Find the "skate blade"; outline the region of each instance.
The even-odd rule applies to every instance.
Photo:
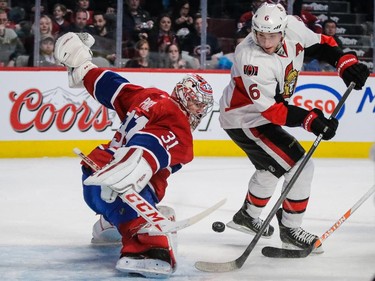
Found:
[[[301,250],[303,249],[292,244],[282,242],[284,243],[282,243],[282,248],[284,249],[297,250]],[[322,246],[317,247],[319,248],[314,249],[311,253],[311,255],[321,254],[324,253],[324,250]]]
[[[231,221],[227,223],[226,226],[232,229],[245,233],[245,234],[256,235],[257,233],[248,228],[237,224],[232,221]],[[273,236],[266,236],[262,235],[261,238],[268,239],[269,239]]]
[[[160,279],[169,278],[173,272],[171,265],[167,262],[161,260],[153,259],[136,259],[127,257],[123,257],[119,259],[116,265],[116,269],[120,271],[129,275],[139,275],[148,278],[158,278]]]

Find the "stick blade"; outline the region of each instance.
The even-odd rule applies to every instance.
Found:
[[[221,263],[208,262],[202,261],[197,261],[195,264],[195,268],[201,271],[214,273],[215,272],[228,272],[233,271],[239,269],[239,268],[237,265],[236,261],[225,262]]]
[[[308,256],[311,252],[313,248],[310,248],[302,250],[284,249],[275,247],[267,246],[262,249],[262,254],[267,257],[274,258],[304,258]]]

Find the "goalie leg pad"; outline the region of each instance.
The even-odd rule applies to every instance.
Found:
[[[116,244],[121,243],[121,238],[122,238],[116,227],[110,223],[101,215],[98,221],[94,224],[92,233],[93,237],[91,241],[91,243],[96,244],[94,245],[99,245]]]

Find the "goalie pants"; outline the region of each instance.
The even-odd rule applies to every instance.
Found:
[[[138,217],[138,214],[127,204],[122,201],[120,197],[117,197],[113,203],[108,203],[101,199],[100,192],[101,194],[101,186],[87,186],[83,184],[83,193],[84,199],[87,205],[95,212],[99,214],[103,215],[106,220],[117,227],[119,227],[120,224],[128,222]],[[154,207],[158,203],[158,199],[150,187],[147,185],[140,193],[141,196]],[[82,183],[92,172],[82,167],[83,174],[82,177]]]

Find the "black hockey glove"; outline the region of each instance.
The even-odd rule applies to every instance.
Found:
[[[325,118],[323,112],[316,108],[312,110],[311,110],[305,118],[302,124],[304,129],[310,132],[313,132],[318,137],[321,133],[324,140],[328,140],[334,137],[338,126],[338,120],[335,118],[329,119]]]
[[[354,89],[359,90],[363,87],[370,73],[366,65],[358,62],[358,59],[355,53],[346,53],[337,61],[336,67],[340,77],[341,77],[346,85],[347,87],[352,82],[356,83]]]

